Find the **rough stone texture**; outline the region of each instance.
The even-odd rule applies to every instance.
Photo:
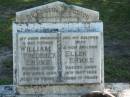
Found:
[[[109,92],[113,94],[117,97],[130,97],[130,84],[128,83],[106,83],[105,86],[105,90],[103,90]]]
[[[101,42],[102,40],[102,22],[93,22],[91,23],[82,24],[82,23],[69,24],[74,26],[67,29],[68,25],[60,24],[48,24],[44,23],[40,24],[14,24],[14,33],[16,33],[16,38],[14,36],[14,40],[18,37],[16,45],[15,43],[13,48],[16,48],[16,53],[14,53],[15,58],[14,64],[17,64],[14,70],[18,71],[15,78],[17,78],[17,79],[16,83],[20,85],[36,85],[45,84],[43,85],[50,84],[74,84],[95,83],[101,83],[101,79],[103,81],[101,73],[103,70],[101,62],[102,46]],[[42,28],[44,27],[46,29],[52,30],[54,26],[58,31],[58,32],[62,32],[60,41],[57,39],[57,35],[60,35],[56,32],[54,33],[48,32],[50,33],[45,33]],[[76,54],[78,57],[77,63],[74,62],[75,56]],[[55,56],[51,58],[47,58],[50,53]],[[84,43],[76,43],[76,41],[84,41]],[[59,31],[61,30],[60,28],[66,29],[65,30],[65,32]],[[77,32],[71,31],[74,29],[80,29],[78,30],[74,30]],[[37,59],[38,56],[43,59]],[[28,45],[28,41],[32,43]],[[50,46],[50,50],[46,49]],[[35,39],[35,41],[33,40],[30,41],[30,39]],[[33,49],[33,48],[35,47],[35,53]],[[36,31],[37,31],[40,30],[40,32],[35,32]],[[28,50],[29,47],[32,50]],[[57,75],[61,73],[61,76]],[[58,79],[62,79],[59,82]],[[83,26],[87,26],[86,28]],[[49,73],[47,72],[51,72],[51,74]],[[53,25],[50,27],[48,26]],[[59,43],[60,42],[60,45],[58,45]],[[50,68],[51,66],[51,69],[47,69]],[[33,33],[34,30],[35,33]],[[50,62],[47,61],[50,60]],[[40,49],[40,54],[39,52]],[[47,62],[48,64],[45,63]],[[48,78],[49,80],[46,79]]]
[[[114,97],[130,97],[130,84],[128,83],[105,83],[105,88],[103,92],[106,93],[110,93],[114,95],[116,96]],[[16,87],[11,85],[7,85],[5,86],[0,86],[0,97],[14,97],[14,93],[13,89]],[[26,95],[25,93],[22,95],[16,96],[19,97],[50,97],[49,96],[41,95],[42,94],[36,95],[33,94],[31,95],[32,94],[28,95],[30,94]],[[65,94],[61,96],[64,97],[76,97],[76,96],[76,95],[80,95],[81,96],[77,96],[78,97],[82,96],[81,95],[80,93],[76,92],[78,93],[74,95],[75,94],[67,94],[69,95]],[[82,89],[80,88],[84,89],[84,88],[87,89],[83,86],[78,86],[80,87],[79,89]],[[28,86],[24,87],[21,87],[26,89],[26,90],[23,91],[24,92],[27,90],[28,91],[27,88],[26,87],[28,87]],[[38,91],[42,88],[42,86],[38,88],[40,89],[37,90],[37,87],[35,91]],[[56,97],[55,96],[53,92],[53,96],[51,94],[51,96],[52,97]],[[60,96],[62,95],[58,94],[57,93],[58,97],[62,97]],[[60,92],[63,92],[61,91],[63,90],[59,89]],[[87,92],[86,89],[84,92],[88,93]],[[74,88],[75,88],[75,86],[71,86]],[[35,87],[37,86],[33,86],[31,87]],[[53,87],[52,89],[54,89]],[[81,91],[83,90],[79,90]],[[51,89],[51,86],[50,87]]]
[[[13,97],[15,94],[15,86],[11,85],[1,85],[0,88],[0,97]]]
[[[52,3],[45,5],[29,9],[22,11],[16,13],[16,22],[29,23],[36,23],[34,22],[43,23],[45,22],[46,23],[50,22],[53,23],[64,23],[79,22],[83,22],[98,21],[99,19],[99,12],[88,9],[87,9],[80,7],[72,5],[68,5],[62,2],[57,1],[57,2]]]
[[[21,85],[21,87],[19,86],[17,87],[17,91],[15,92],[22,94],[84,94],[84,93],[92,91],[92,90],[95,91],[97,90],[96,85],[86,85],[88,86],[84,85],[52,85],[48,86],[26,86],[22,87]],[[99,87],[98,90],[101,90]]]

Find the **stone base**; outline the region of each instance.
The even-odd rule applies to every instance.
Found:
[[[15,97],[80,97],[82,95],[80,94],[50,94],[46,95],[48,94],[44,95],[40,95],[36,94],[34,95],[18,95]]]
[[[103,85],[97,84],[89,84],[91,85],[85,84],[87,85],[59,85],[53,86],[55,85],[41,86],[16,86],[16,94],[41,94],[43,95],[50,94],[48,95],[53,94],[51,95],[55,94],[53,95],[58,94],[75,94],[73,95],[77,94],[75,95],[79,94],[83,94],[93,91],[98,91],[96,90],[101,91],[103,91],[104,87],[103,89]]]
[[[3,86],[4,85],[0,86],[0,97],[80,97],[82,95],[87,93],[86,91],[82,91],[83,90],[86,88],[84,86],[80,86],[79,91],[81,88],[81,91],[80,93],[76,92],[78,93],[74,92],[76,93],[69,93],[67,94],[68,93],[63,93],[59,94],[53,93],[43,94],[45,95],[41,94],[43,95],[38,94],[40,95],[36,94],[27,94],[29,95],[25,94],[19,95],[15,95],[14,91],[12,90],[15,89],[15,86],[9,86],[11,85]],[[106,83],[105,86],[105,90],[103,91],[111,93],[115,95],[115,97],[130,97],[130,84],[126,83]],[[76,88],[74,87],[72,88],[76,90]],[[59,91],[63,91],[65,90],[61,90]],[[71,92],[73,91],[67,90]]]
[[[95,84],[89,84],[91,85],[85,84],[87,85],[55,85],[57,86],[52,85],[48,86],[50,85],[46,86],[16,86],[16,94],[20,94],[18,95],[16,96],[18,97],[79,97],[84,94],[89,93],[89,92],[99,90],[99,91],[103,90],[103,85]]]

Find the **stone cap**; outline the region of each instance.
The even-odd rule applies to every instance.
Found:
[[[47,23],[59,23],[60,21],[60,23],[64,22],[62,23],[77,22],[75,23],[80,22],[85,22],[98,21],[99,19],[99,12],[97,11],[92,10],[77,6],[73,5],[69,5],[63,2],[62,2],[59,1],[55,2],[44,5],[36,7],[21,11],[17,12],[16,13],[16,22],[20,22],[21,24],[21,22],[25,23],[29,22],[30,23],[37,22],[42,23],[46,22]]]

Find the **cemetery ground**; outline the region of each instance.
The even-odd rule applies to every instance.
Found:
[[[64,1],[70,4],[75,4],[84,7],[99,11],[101,16],[100,20],[103,20],[104,24],[104,36],[105,56],[105,82],[130,82],[130,27],[130,4],[129,0],[108,0],[110,1],[104,0],[66,0]],[[45,4],[49,2],[56,1],[54,0],[47,0],[46,2],[43,0],[0,0],[0,84],[11,84],[12,82],[13,71],[12,50],[12,21],[14,20],[15,16],[15,12],[19,11],[33,7]]]

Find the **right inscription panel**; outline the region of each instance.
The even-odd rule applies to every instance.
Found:
[[[62,33],[61,37],[62,41],[62,67],[63,71],[62,74],[63,78],[62,80],[66,83],[101,83],[101,33],[97,32],[89,32],[85,33],[83,32],[81,33]]]

